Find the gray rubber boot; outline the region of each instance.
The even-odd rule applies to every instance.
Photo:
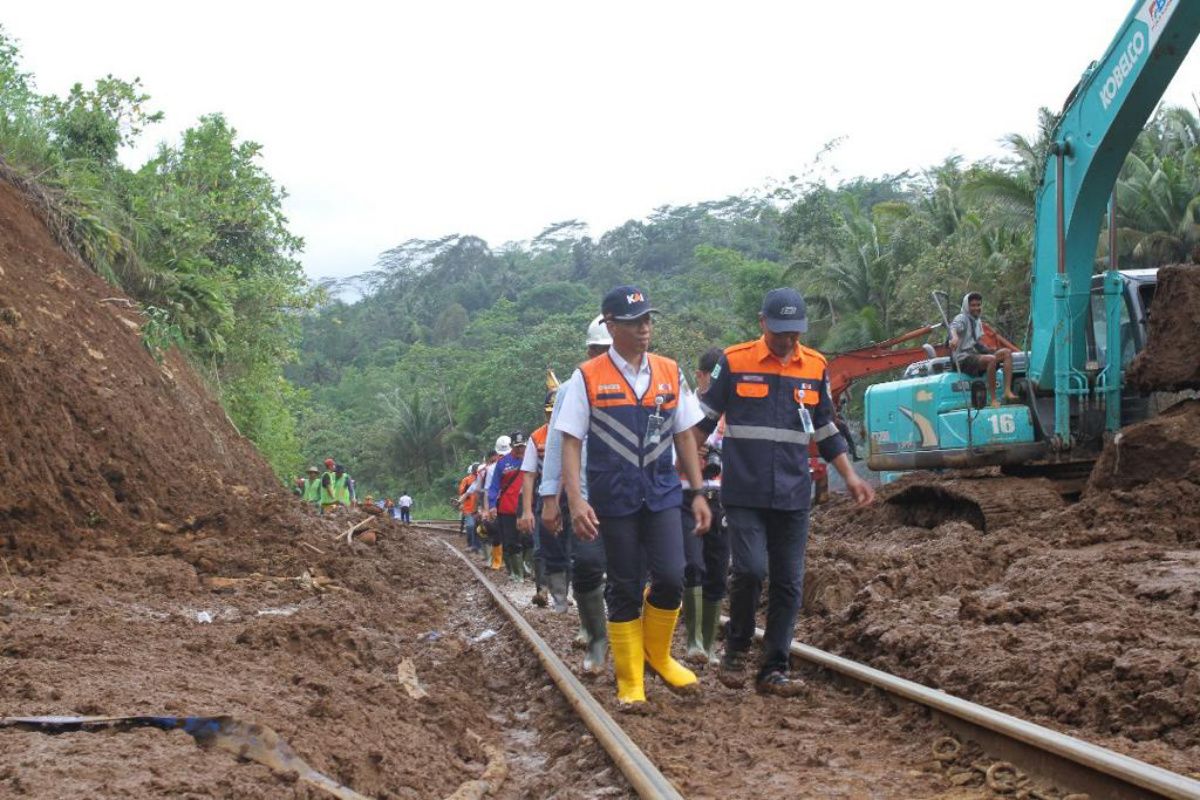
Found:
[[[701,634],[701,618],[702,586],[685,587],[683,591],[682,616],[684,617],[686,636],[685,640],[686,648],[685,660],[691,664],[703,665],[708,663],[708,656],[704,649]]]
[[[720,617],[721,601],[701,600],[700,628],[701,642],[709,664],[718,665],[720,660],[716,652],[716,645],[717,631],[720,624]]]
[[[554,611],[560,613],[565,613],[569,609],[567,598],[567,576],[566,572],[553,572],[546,575],[546,582],[548,586],[553,606]]]
[[[588,638],[587,650],[583,662],[584,672],[597,673],[604,669],[608,649],[607,626],[607,618],[604,597],[604,587],[600,586],[589,592],[577,595],[577,604],[581,621]]]

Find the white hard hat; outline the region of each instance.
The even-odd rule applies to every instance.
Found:
[[[495,451],[500,455],[506,455],[512,451],[511,437],[507,435],[500,435],[495,442]]]
[[[611,346],[613,342],[612,338],[605,323],[603,315],[598,315],[590,324],[587,331],[586,345],[589,347],[594,346]]]

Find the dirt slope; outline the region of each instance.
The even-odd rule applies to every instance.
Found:
[[[365,794],[385,798],[440,798],[484,774],[488,743],[504,753],[510,774],[495,797],[564,797],[628,797],[628,788],[488,601],[462,588],[470,581],[440,545],[379,518],[377,546],[334,542],[332,536],[360,518],[357,513],[321,519],[285,492],[248,441],[239,436],[195,374],[176,354],[157,365],[138,339],[139,318],[120,295],[58,246],[21,191],[0,178],[0,470],[0,693],[0,716],[177,714],[234,716],[275,729],[313,767]],[[0,797],[326,797],[300,781],[219,751],[203,751],[183,732],[44,734],[0,729]],[[428,697],[410,697],[396,671],[411,663]]]
[[[121,295],[60,248],[17,188],[0,180],[0,472],[0,547],[27,561],[66,554],[83,541],[125,542],[155,524],[207,526],[226,513],[223,501],[233,493],[259,498],[275,490],[276,482],[266,464],[247,440],[239,436],[193,372],[174,353],[158,366],[137,337],[140,319]]]
[[[1150,312],[1148,346],[1134,360],[1127,375],[1127,383],[1146,391],[1178,391],[1188,389],[1200,389],[1200,265],[1174,265],[1159,269],[1155,299]]]
[[[1200,772],[1200,508],[1200,401],[1187,401],[1158,418],[1124,430],[1121,439],[1104,451],[1081,502],[1061,509],[1027,504],[1020,522],[984,535],[966,522],[933,521],[928,528],[902,523],[885,503],[860,511],[845,503],[824,509],[814,517],[802,635],[809,641],[946,691],[1057,727],[1079,731],[1095,740],[1186,773]]]

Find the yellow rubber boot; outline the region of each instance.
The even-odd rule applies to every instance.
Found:
[[[680,612],[679,608],[668,610],[658,608],[647,602],[643,607],[643,628],[645,659],[672,690],[680,693],[689,694],[699,690],[699,684],[696,675],[671,657],[670,652],[673,635]]]
[[[626,622],[607,622],[609,644],[615,667],[618,701],[623,704],[644,704],[646,699],[644,685],[644,659],[643,626],[641,618]]]
[[[501,545],[494,545],[491,549],[491,570],[500,570],[503,565],[503,549]]]

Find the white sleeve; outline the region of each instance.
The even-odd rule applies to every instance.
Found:
[[[700,422],[705,416],[700,406],[698,398],[690,389],[681,371],[679,377],[680,396],[677,408],[673,418],[672,433],[677,434],[688,430]]]
[[[582,440],[587,432],[590,421],[590,415],[586,385],[581,372],[578,368],[565,385],[559,389],[563,398],[557,419],[554,424],[556,430]]]
[[[537,473],[540,467],[537,447],[531,440],[525,450],[520,468],[521,472],[532,473]]]

